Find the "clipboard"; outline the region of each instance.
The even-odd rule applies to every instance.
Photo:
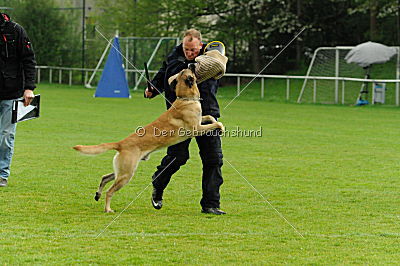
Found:
[[[40,116],[40,94],[36,95],[35,94],[35,98],[32,101],[29,106],[24,106],[24,99],[22,98],[18,99],[13,102],[12,113],[12,124],[24,121],[33,119],[41,117]]]

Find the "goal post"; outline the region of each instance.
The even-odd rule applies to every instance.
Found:
[[[399,80],[400,80],[400,47],[396,47],[397,49],[397,62],[396,79]],[[400,104],[400,84],[398,81],[396,84],[396,106],[399,106]]]

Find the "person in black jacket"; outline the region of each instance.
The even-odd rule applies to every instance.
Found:
[[[202,185],[203,194],[200,202],[203,213],[209,213],[218,215],[226,213],[220,209],[220,194],[219,189],[223,182],[221,170],[223,163],[223,157],[221,145],[221,140],[219,134],[211,134],[196,137],[203,166]],[[175,47],[151,82],[153,88],[145,90],[145,98],[152,98],[164,91],[165,95],[167,108],[170,108],[176,97],[175,93],[170,87],[168,83],[168,79],[182,70],[188,68],[188,64],[195,63],[195,58],[203,53],[205,48],[201,41],[201,33],[193,28],[185,32],[182,44]],[[185,141],[169,147],[167,150],[167,154],[162,160],[153,176],[153,183],[152,204],[155,209],[162,209],[163,192],[170,180],[172,175],[179,170],[181,166],[185,164],[189,158],[189,146],[191,139]],[[212,78],[198,84],[201,99],[202,115],[210,115],[217,119],[220,115],[219,106],[216,97],[218,86],[218,81]]]
[[[11,123],[13,100],[23,97],[25,106],[29,105],[34,97],[33,91],[35,88],[35,77],[36,73],[35,69],[36,63],[31,43],[23,27],[9,19],[11,18],[6,14],[0,12],[0,133],[0,187],[5,187],[8,183],[8,178],[10,174],[10,168],[14,147],[14,143],[16,128],[16,124]]]

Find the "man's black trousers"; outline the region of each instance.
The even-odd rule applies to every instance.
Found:
[[[199,148],[199,151],[203,166],[202,185],[203,194],[200,203],[203,208],[220,208],[220,196],[219,189],[223,182],[221,170],[223,163],[223,156],[221,146],[221,141],[220,136],[213,131],[213,134],[196,137],[196,141]],[[158,191],[163,191],[168,184],[173,174],[179,170],[181,166],[185,164],[189,158],[189,146],[191,139],[185,141],[169,147],[167,151],[167,155],[163,158],[161,162],[153,176],[153,186]]]

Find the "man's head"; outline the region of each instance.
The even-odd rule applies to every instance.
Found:
[[[198,31],[194,29],[190,29],[186,31],[185,32],[183,38],[183,48],[184,54],[187,60],[194,60],[199,54],[202,47],[201,37],[201,33]]]

